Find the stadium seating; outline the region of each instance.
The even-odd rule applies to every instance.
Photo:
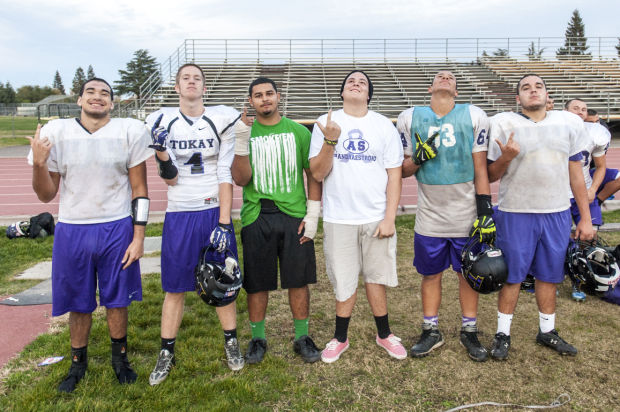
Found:
[[[537,73],[545,79],[550,93],[555,99],[557,110],[568,99],[578,97],[586,101],[589,107],[598,110],[604,118],[620,119],[620,65],[617,60],[519,60],[503,57],[484,57],[468,63],[445,60],[433,62],[425,61],[384,60],[372,61],[292,61],[280,64],[266,64],[256,61],[232,61],[215,64],[196,62],[203,68],[206,78],[207,92],[205,98],[206,104],[225,104],[241,109],[247,98],[247,87],[255,77],[264,76],[272,78],[277,84],[282,95],[281,110],[287,117],[309,124],[331,107],[340,108],[339,88],[344,75],[354,68],[364,70],[371,78],[375,91],[370,107],[393,119],[407,107],[429,103],[428,88],[436,72],[442,69],[451,70],[457,77],[459,95],[456,102],[476,104],[490,115],[501,111],[518,110],[514,96],[514,88],[519,78],[526,73]],[[174,79],[171,75],[142,105],[144,115],[164,106],[178,106],[178,97],[174,90]]]

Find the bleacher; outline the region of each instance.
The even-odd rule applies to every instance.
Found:
[[[256,58],[248,58],[246,50],[240,59],[230,54],[244,49],[231,47],[231,41],[226,41],[225,58],[221,58],[221,50],[209,43],[198,48],[195,40],[185,44],[182,54],[177,50],[161,70],[162,82],[145,84],[147,97],[140,105],[143,116],[163,106],[178,106],[178,97],[174,90],[174,75],[178,67],[187,62],[193,62],[201,66],[205,74],[207,90],[205,101],[207,105],[226,104],[241,110],[247,99],[247,89],[250,82],[260,75],[272,78],[277,84],[282,95],[281,112],[288,117],[308,124],[331,107],[341,107],[339,89],[345,74],[355,68],[364,70],[374,83],[374,95],[369,107],[393,119],[406,107],[429,104],[428,88],[436,72],[443,69],[451,70],[457,78],[459,95],[456,99],[458,103],[472,103],[482,108],[490,115],[503,111],[518,110],[514,90],[517,81],[524,73],[537,73],[545,79],[550,93],[555,99],[558,110],[566,99],[580,97],[607,119],[620,121],[620,65],[618,59],[598,58],[575,60],[559,60],[552,58],[526,60],[509,57],[490,57],[480,54],[477,46],[475,58],[466,59],[459,55],[450,59],[446,38],[446,56],[418,58],[420,43],[416,42],[415,54],[401,43],[391,47],[383,40],[383,57],[369,56],[375,51],[368,46],[362,51],[368,55],[360,56],[360,47],[353,41],[353,51],[345,50],[340,43],[328,50],[322,40],[320,56],[305,43],[302,57],[295,58],[295,53],[302,53],[300,45],[297,50],[290,40],[287,49],[275,40],[266,48],[257,41]],[[402,54],[414,54],[412,59]]]

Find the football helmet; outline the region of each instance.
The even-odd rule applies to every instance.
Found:
[[[212,243],[202,249],[199,262],[195,269],[196,287],[196,291],[203,301],[209,305],[218,307],[227,305],[236,300],[242,285],[243,280],[238,261],[230,249],[226,249],[223,253],[216,252],[216,248]]]
[[[585,292],[591,295],[600,296],[612,289],[616,286],[620,278],[620,269],[618,265],[616,254],[616,250],[606,246],[599,239],[591,242],[571,241],[567,250],[566,263],[567,272],[577,289]]]
[[[498,248],[485,243],[481,243],[478,236],[470,237],[463,249],[461,256],[462,266],[461,270],[464,278],[471,287],[477,292],[484,294],[488,294],[500,290],[506,281],[508,276],[508,272],[502,251]]]

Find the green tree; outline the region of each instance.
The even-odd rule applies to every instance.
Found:
[[[118,70],[120,76],[120,80],[114,82],[115,91],[119,96],[129,94],[133,94],[137,99],[141,99],[140,87],[150,76],[159,71],[158,64],[155,58],[149,55],[148,50],[144,49],[140,49],[134,52],[134,57],[131,61],[127,63],[126,70]],[[161,80],[157,73],[157,86]]]
[[[83,70],[80,66],[76,70],[72,83],[71,93],[74,95],[78,95],[80,90],[83,83],[87,80]]]
[[[54,77],[53,84],[53,88],[58,90],[62,95],[66,94],[66,92],[60,75],[58,70],[57,70]]]
[[[529,60],[540,60],[545,49],[546,48],[543,48],[537,49],[535,45],[534,41],[532,41],[528,48],[527,56]]]
[[[586,58],[591,58],[591,53],[588,52],[587,39],[585,36],[585,27],[577,9],[575,9],[569,22],[565,34],[565,38],[564,47],[560,47],[556,52],[556,56],[560,59],[565,58],[577,57]]]
[[[618,55],[620,58],[620,38],[618,38],[618,45],[615,46],[615,47],[617,50]]]
[[[50,95],[59,94],[61,93],[58,90],[54,89],[49,86],[43,86],[43,87],[36,85],[34,86],[30,85],[26,85],[18,88],[16,95],[16,101],[19,103],[35,103],[41,100]]]
[[[96,77],[94,70],[92,66],[93,65],[89,65],[87,70],[87,74],[86,78],[88,79],[92,79],[92,78]]]
[[[496,57],[507,57],[509,56],[509,52],[508,49],[498,48],[497,50],[492,52],[493,56]]]
[[[4,85],[1,81],[0,84],[0,103],[5,104],[11,104],[16,103],[16,93],[11,84],[7,81],[6,85]]]

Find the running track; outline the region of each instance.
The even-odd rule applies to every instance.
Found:
[[[0,159],[0,217],[4,217],[4,220],[14,216],[31,216],[46,211],[56,215],[58,211],[58,195],[52,202],[45,204],[40,202],[32,190],[31,181],[32,176],[31,169],[24,157],[6,157]],[[157,174],[155,162],[153,158],[147,160],[147,178],[152,212],[164,212],[166,207],[166,185]],[[414,177],[404,179],[400,205],[402,211],[410,211],[417,203],[417,183]],[[620,148],[610,148],[607,154],[607,167],[620,168]],[[241,188],[235,185],[233,196],[233,209],[237,210],[241,208],[242,200]],[[492,187],[493,198],[496,200],[498,186],[496,182]]]

